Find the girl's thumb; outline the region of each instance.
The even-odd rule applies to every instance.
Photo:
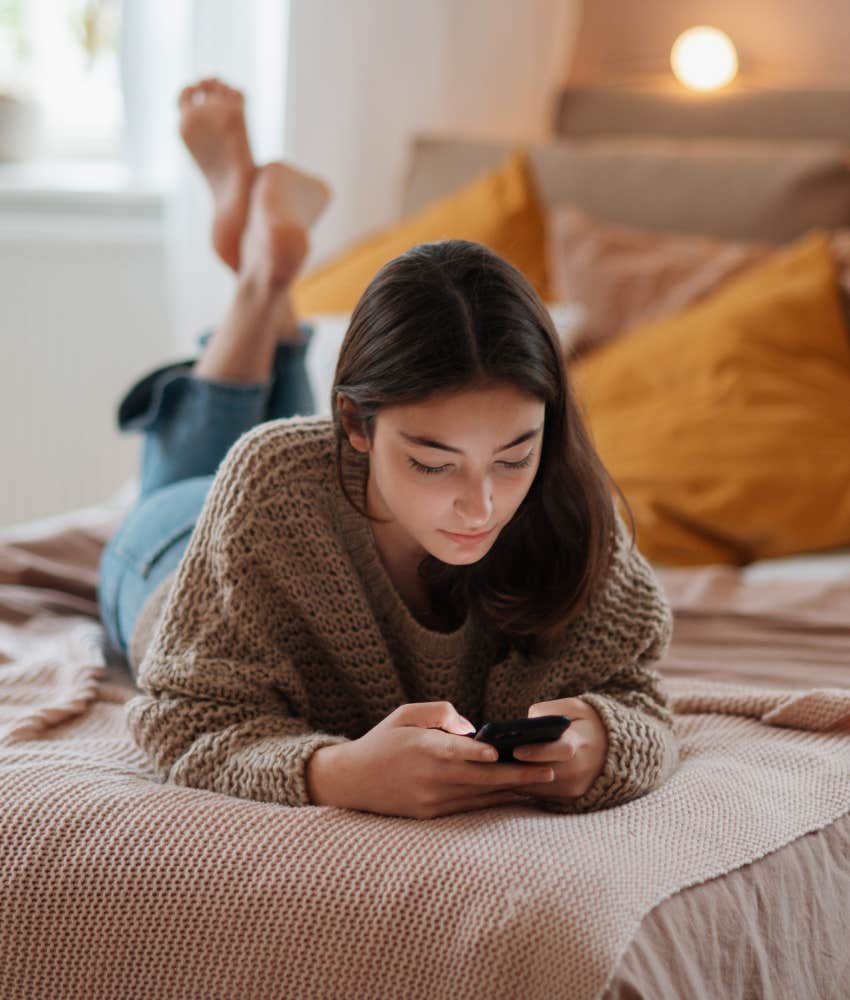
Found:
[[[475,732],[475,726],[462,716],[458,714],[456,724],[458,728],[457,732],[461,735],[465,735],[471,732]]]

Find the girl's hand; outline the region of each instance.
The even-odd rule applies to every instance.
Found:
[[[555,781],[545,783],[529,783],[515,790],[515,794],[530,795],[553,801],[568,801],[584,794],[603,770],[608,751],[607,729],[599,715],[591,705],[580,698],[567,698],[534,704],[528,710],[528,717],[556,714],[565,714],[573,721],[557,741],[528,745],[514,749],[514,758],[539,765],[548,764],[554,769]]]
[[[514,790],[522,787],[529,776],[529,765],[517,763],[494,763],[495,748],[468,737],[475,728],[446,701],[402,704],[371,730],[358,739],[318,750],[316,756],[330,750],[327,772],[331,777],[330,786],[318,803],[400,817],[427,819],[498,805],[518,803]],[[551,772],[551,768],[539,767],[534,772]]]

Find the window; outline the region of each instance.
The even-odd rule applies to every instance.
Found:
[[[6,127],[0,130],[7,146],[0,155],[7,159],[117,159],[120,155],[123,114],[119,57],[122,0],[0,0],[0,92],[7,97],[0,105],[0,115],[6,115]]]
[[[183,154],[178,134],[177,96],[183,86],[201,77],[219,75],[246,92],[246,109],[260,159],[281,156],[287,68],[289,0],[99,0],[0,0],[0,195],[21,190],[94,191],[112,192],[133,189],[161,192],[174,188]]]

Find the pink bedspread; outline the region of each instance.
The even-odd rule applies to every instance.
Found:
[[[102,546],[122,517],[124,509],[105,505],[0,534],[0,872],[0,996],[10,997],[188,996],[294,996],[330,996],[383,995],[470,996],[484,988],[495,997],[845,996],[850,898],[850,813],[845,809],[823,828],[794,835],[778,850],[673,893],[632,916],[631,933],[584,939],[582,961],[571,967],[572,926],[581,942],[581,915],[569,907],[582,893],[565,881],[553,832],[565,833],[564,819],[513,806],[434,822],[453,825],[446,856],[429,856],[422,824],[330,809],[290,810],[155,783],[123,728],[122,704],[135,690],[124,664],[104,662],[95,596],[97,564]],[[825,767],[850,722],[850,582],[751,583],[730,566],[658,571],[677,615],[673,643],[659,670],[669,681],[677,712],[689,713],[693,750],[702,765],[724,751],[705,722],[720,712],[740,711],[755,737],[770,727],[799,727],[801,753],[822,752]],[[549,880],[524,883],[501,866],[507,848],[519,873],[526,854],[548,859]],[[355,870],[367,871],[371,924],[359,926],[363,893],[349,895]],[[481,853],[495,822],[502,823],[499,853]],[[416,951],[440,926],[440,950]],[[490,870],[491,891],[485,901],[472,890],[485,884]],[[746,738],[728,714],[730,741]],[[582,969],[578,980],[563,979],[568,968]]]

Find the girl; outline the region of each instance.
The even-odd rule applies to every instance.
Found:
[[[119,427],[145,431],[140,499],[104,552],[99,595],[109,642],[128,657],[142,693],[127,703],[128,729],[164,781],[292,806],[318,804],[413,818],[430,818],[519,800],[565,814],[621,804],[659,787],[679,763],[670,712],[651,665],[663,655],[673,630],[670,606],[612,504],[611,482],[582,425],[551,319],[526,278],[482,245],[455,239],[415,246],[380,269],[354,309],[336,366],[330,418],[313,415],[302,361],[311,328],[294,320],[287,290],[308,246],[305,233],[330,196],[324,183],[281,163],[255,168],[245,134],[241,95],[216,81],[204,81],[181,94],[183,136],[210,181],[215,201],[214,246],[239,275],[233,308],[194,361],[160,368],[137,383],[119,405]],[[559,740],[514,751],[518,763],[497,763],[494,749],[467,736],[486,721],[564,713],[574,721]]]

